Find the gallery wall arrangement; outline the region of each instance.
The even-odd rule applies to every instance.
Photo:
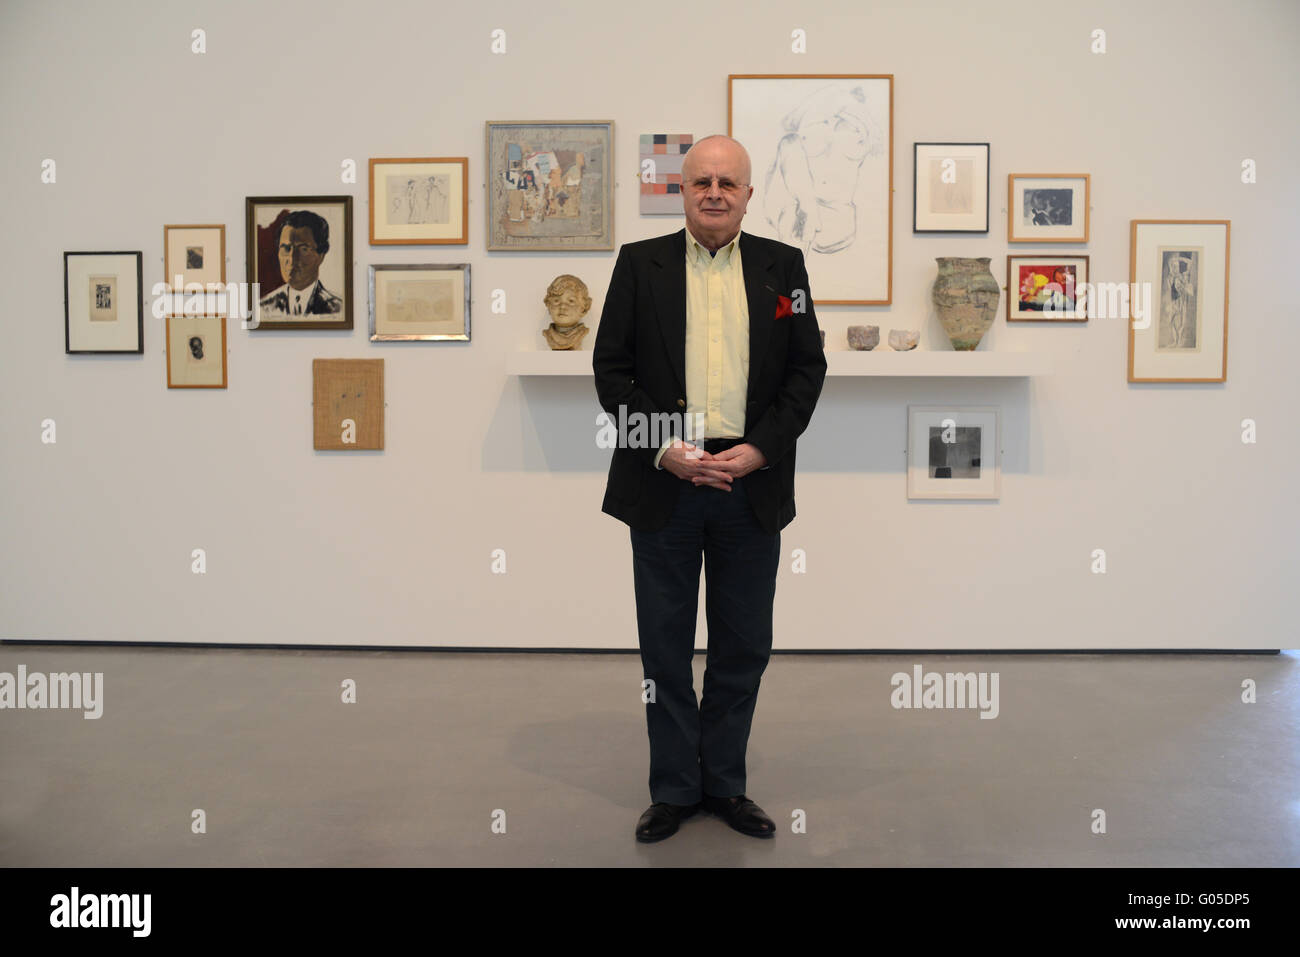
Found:
[[[1025,46],[968,11],[957,29],[923,43],[923,9],[883,13],[868,32],[813,27],[820,40],[801,55],[767,34],[789,28],[755,11],[743,57],[650,73],[646,38],[688,56],[698,42],[653,25],[641,41],[615,40],[580,22],[565,39],[588,52],[538,73],[522,32],[505,58],[465,42],[419,82],[476,81],[455,103],[335,90],[322,128],[295,118],[253,124],[278,150],[219,163],[199,153],[105,156],[86,138],[35,146],[73,107],[36,86],[46,119],[4,108],[23,149],[51,152],[58,179],[25,187],[14,208],[32,235],[4,240],[26,322],[6,351],[10,495],[60,507],[50,529],[8,510],[4,530],[32,541],[42,567],[105,547],[104,501],[131,502],[130,479],[165,460],[188,471],[206,508],[187,515],[181,489],[162,490],[124,545],[152,579],[176,576],[174,608],[136,612],[139,592],[100,555],[67,566],[82,602],[53,610],[37,572],[12,566],[4,636],[94,640],[235,641],[453,647],[636,647],[619,531],[599,510],[608,452],[599,448],[589,352],[619,245],[682,229],[682,158],[706,134],[729,133],[749,149],[753,192],[742,228],[802,250],[831,371],[816,416],[800,447],[796,519],[782,545],[818,556],[777,604],[789,624],[817,612],[848,623],[858,580],[902,599],[867,631],[845,624],[829,635],[777,629],[787,647],[1273,647],[1258,633],[1229,633],[1205,594],[1250,579],[1260,627],[1284,599],[1283,570],[1298,570],[1275,519],[1298,516],[1279,479],[1300,465],[1298,452],[1256,442],[1252,428],[1294,379],[1277,375],[1297,332],[1264,302],[1298,244],[1281,211],[1296,208],[1297,186],[1277,182],[1295,130],[1273,128],[1268,106],[1284,96],[1262,59],[1213,68],[1256,78],[1261,100],[1235,112],[1211,74],[1197,74],[1198,113],[1218,118],[1217,149],[1187,152],[1156,110],[1140,115],[1115,80],[1187,79],[1178,52],[1155,42],[1137,15],[1115,6],[1108,34],[1151,43],[1097,53],[1091,25],[1061,26],[1062,75],[1044,72],[1033,97],[1010,63],[972,73],[964,36],[1028,56]],[[333,57],[416,76],[367,23],[336,5],[342,20],[323,41]],[[960,583],[996,598],[989,618],[970,624],[949,608],[922,622],[929,595]],[[1036,107],[1071,95],[1098,117],[1095,136],[1050,136]],[[1250,28],[1208,5],[1176,31],[1191,46]],[[229,77],[222,91],[245,117],[263,93],[251,78]],[[579,610],[553,601],[570,573],[591,585],[594,606]],[[201,580],[172,562],[198,546],[223,556]],[[348,593],[357,581],[384,581],[385,607]],[[89,461],[107,477],[93,493],[69,485]],[[58,423],[55,443],[19,440],[46,418]],[[175,609],[199,599],[223,610],[193,621]],[[1173,586],[1173,606],[1150,607],[1155,577]],[[1250,497],[1244,528],[1219,512]],[[1195,446],[1218,470],[1177,464]],[[19,50],[3,70],[45,70]],[[28,153],[6,162],[14,181],[27,180]],[[845,1],[835,15],[863,28],[865,15]],[[1126,610],[1120,630],[1100,627],[1115,605]],[[108,206],[91,218],[84,205],[90,189]],[[54,36],[56,18],[41,14],[32,29]],[[1032,598],[998,590],[1010,581],[1032,587]],[[1156,491],[1168,479],[1183,483],[1177,500]],[[127,29],[94,13],[106,37]]]

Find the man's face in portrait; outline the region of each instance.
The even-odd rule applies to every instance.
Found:
[[[278,249],[280,268],[283,280],[296,290],[305,289],[317,280],[320,266],[323,256],[318,252],[311,228],[305,226],[292,228],[286,225],[282,230]]]
[[[749,184],[750,162],[747,154],[740,145],[728,139],[718,138],[704,140],[694,146],[683,163],[684,206],[687,225],[698,240],[722,243],[737,233],[754,189]]]

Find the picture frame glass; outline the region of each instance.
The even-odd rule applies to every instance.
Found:
[[[996,499],[1000,497],[1000,409],[996,407],[958,407],[908,406],[908,499]]]
[[[180,293],[187,284],[214,285],[225,284],[225,225],[199,226],[169,225],[164,227],[164,281],[169,291]]]
[[[139,352],[143,350],[141,270],[141,252],[81,253],[65,253],[65,318],[66,352]]]
[[[226,360],[225,317],[217,315],[198,316],[182,315],[170,315],[166,321],[168,369],[168,388],[226,388]]]
[[[465,244],[468,240],[465,213],[467,206],[468,161],[464,158],[446,159],[370,159],[371,226],[370,239],[371,244]]]
[[[733,75],[729,77],[728,133],[743,144],[751,157],[752,192],[742,230],[795,246],[803,251],[813,297],[818,304],[885,305],[892,301],[893,75],[863,75],[847,76]]]
[[[1087,242],[1088,228],[1089,177],[1081,175],[1053,176],[1035,176],[1020,174],[1009,174],[1008,242]]]
[[[352,196],[323,197],[249,197],[246,204],[249,282],[253,289],[250,329],[353,328],[352,297]]]
[[[1087,321],[1086,289],[1089,282],[1089,256],[1032,255],[1007,256],[1007,321]]]
[[[990,146],[985,143],[915,143],[914,148],[914,232],[963,232],[986,233],[989,228],[989,178]]]
[[[371,341],[448,340],[468,341],[470,336],[469,264],[387,265],[376,264],[370,267]]]

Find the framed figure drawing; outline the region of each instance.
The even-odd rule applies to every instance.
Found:
[[[369,241],[371,245],[414,245],[467,244],[468,176],[468,159],[464,157],[448,158],[370,158],[369,163],[370,228]]]
[[[524,250],[543,251],[613,250],[613,122],[486,122],[487,192],[487,250],[492,251]]]
[[[272,329],[352,329],[352,196],[331,196],[248,197],[246,201],[247,255],[248,281],[253,292],[248,327],[256,331]]]
[[[1130,291],[1136,301],[1130,301],[1128,382],[1226,382],[1230,220],[1132,220],[1130,242]]]
[[[470,264],[388,264],[369,266],[370,341],[470,341]]]
[[[1089,238],[1090,188],[1090,174],[1008,174],[1008,242],[1019,243],[1040,242],[1087,243]]]
[[[883,305],[892,302],[893,76],[884,74],[772,75],[741,74],[728,76],[728,133],[745,147],[751,156],[752,193],[743,230],[800,247],[804,254],[813,298],[818,304]]]
[[[224,284],[226,279],[225,262],[225,224],[211,225],[164,225],[164,280],[169,291],[176,293],[183,292],[186,285],[198,284],[206,288],[210,285]]]
[[[1007,321],[1087,321],[1087,304],[1083,294],[1089,280],[1087,256],[1030,255],[1008,255],[1007,260]]]
[[[138,251],[120,252],[76,252],[64,252],[65,353],[143,353],[142,253]]]
[[[918,142],[914,144],[914,233],[987,233],[989,229],[989,184],[990,148],[988,143],[940,143]]]
[[[1000,409],[995,407],[908,406],[908,460],[907,495],[909,499],[998,499],[1000,495]]]
[[[227,381],[225,317],[220,315],[170,315],[166,317],[167,388],[227,388]]]

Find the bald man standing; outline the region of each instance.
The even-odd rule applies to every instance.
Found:
[[[760,680],[771,654],[773,605],[782,529],[794,518],[795,441],[808,426],[827,371],[802,252],[793,246],[741,232],[740,225],[752,193],[750,157],[740,143],[723,135],[700,139],[683,159],[682,173],[686,228],[673,234],[622,246],[610,281],[592,355],[600,406],[618,422],[665,421],[675,412],[674,433],[655,446],[639,441],[637,431],[622,436],[612,458],[602,510],[629,525],[650,750],[650,804],[634,830],[642,843],[663,840],[702,806],[744,834],[771,838],[776,825],[746,793],[746,751]],[[701,563],[705,567],[708,653],[701,700],[697,707],[692,670]]]

